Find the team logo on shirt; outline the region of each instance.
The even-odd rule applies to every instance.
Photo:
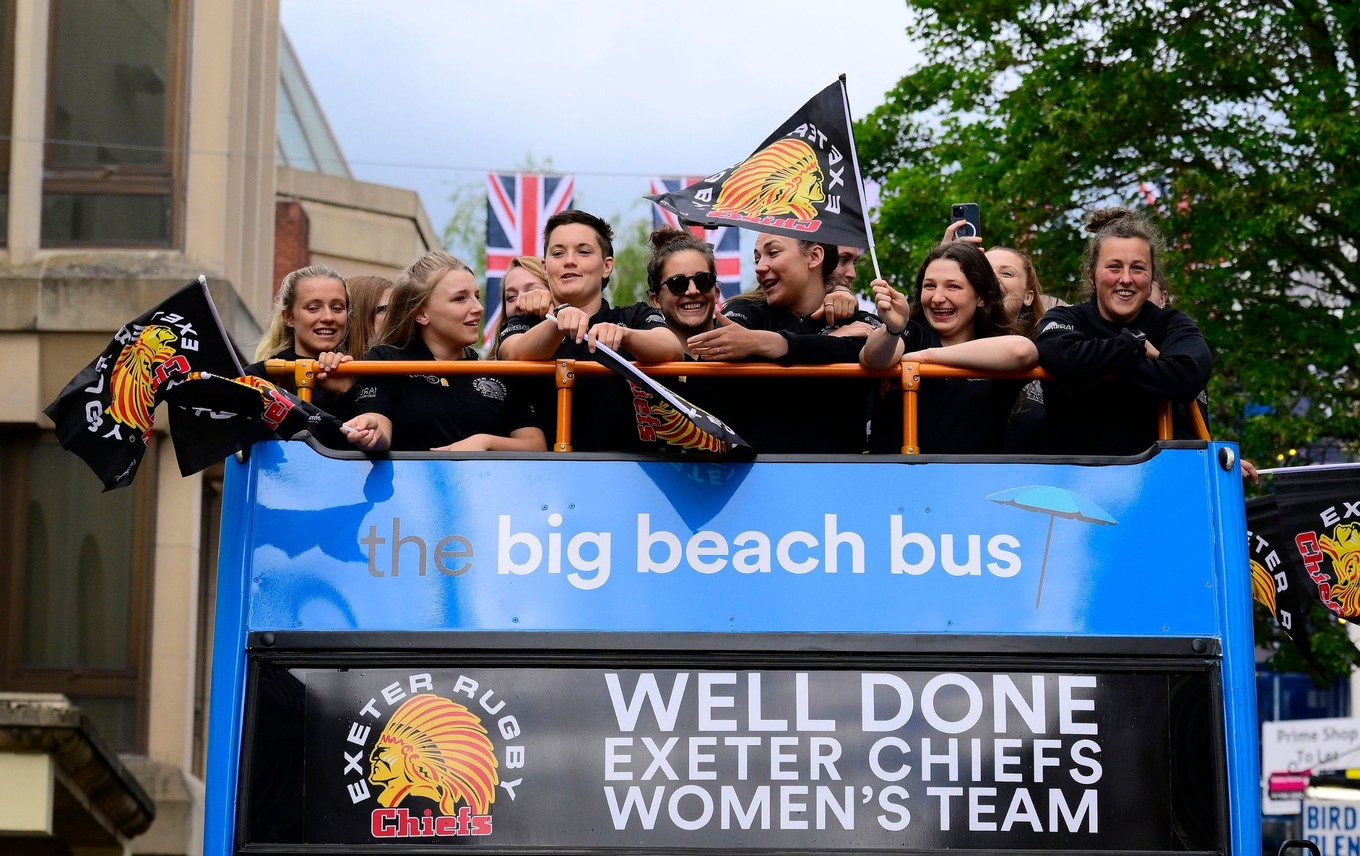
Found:
[[[507,389],[503,382],[495,378],[487,377],[478,377],[473,380],[473,387],[483,397],[503,402],[507,396]]]

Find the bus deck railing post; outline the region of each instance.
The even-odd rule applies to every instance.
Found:
[[[918,394],[920,383],[919,365],[915,362],[902,362],[901,367],[901,383],[903,394],[903,439],[902,454],[913,455],[919,453],[918,421]]]
[[[557,361],[555,375],[557,391],[556,436],[554,450],[558,452],[572,452],[572,439],[571,435],[573,396],[575,377],[575,360],[565,359]]]

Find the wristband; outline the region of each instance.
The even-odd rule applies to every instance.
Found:
[[[570,303],[564,303],[557,306],[553,309],[554,314],[559,313],[565,309],[570,308],[574,308]]]
[[[907,328],[906,328],[905,324],[901,331],[893,331],[890,325],[885,321],[883,325],[887,331],[889,335],[900,338],[905,333]]]

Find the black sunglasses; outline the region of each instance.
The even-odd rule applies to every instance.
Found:
[[[704,271],[691,275],[676,274],[664,280],[661,285],[667,288],[676,296],[682,296],[687,293],[690,280],[693,280],[695,287],[702,293],[706,293],[712,290],[717,284],[717,277],[712,273]]]

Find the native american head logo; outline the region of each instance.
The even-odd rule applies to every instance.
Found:
[[[1331,558],[1335,580],[1331,588],[1331,599],[1339,608],[1339,615],[1347,616],[1360,614],[1360,524],[1348,523],[1337,525],[1333,531],[1333,538],[1323,534],[1318,540],[1321,550]]]
[[[823,178],[815,152],[809,144],[800,139],[786,138],[764,148],[735,168],[722,187],[712,209],[714,214],[737,214],[753,216],[793,215],[801,220],[812,220],[818,216],[813,204],[824,202]]]
[[[1277,602],[1275,580],[1266,567],[1260,562],[1253,559],[1250,563],[1250,573],[1252,598],[1270,609],[1272,615],[1277,614]]]
[[[407,797],[418,796],[437,801],[442,814],[453,815],[459,802],[465,802],[477,815],[485,815],[496,798],[495,790],[500,781],[493,746],[479,718],[462,705],[440,696],[421,694],[412,697],[398,708],[379,737],[370,755],[369,783],[382,788],[377,801],[385,807],[399,806]]]
[[[671,445],[687,449],[719,453],[727,451],[727,443],[702,429],[667,403],[663,402],[651,408],[652,413],[661,423],[655,430],[657,438]]]
[[[145,434],[151,429],[153,422],[152,413],[155,405],[156,375],[158,367],[176,356],[176,349],[171,345],[178,337],[169,327],[156,325],[144,328],[138,337],[123,348],[112,371],[111,380],[111,401],[107,411],[115,421]]]

